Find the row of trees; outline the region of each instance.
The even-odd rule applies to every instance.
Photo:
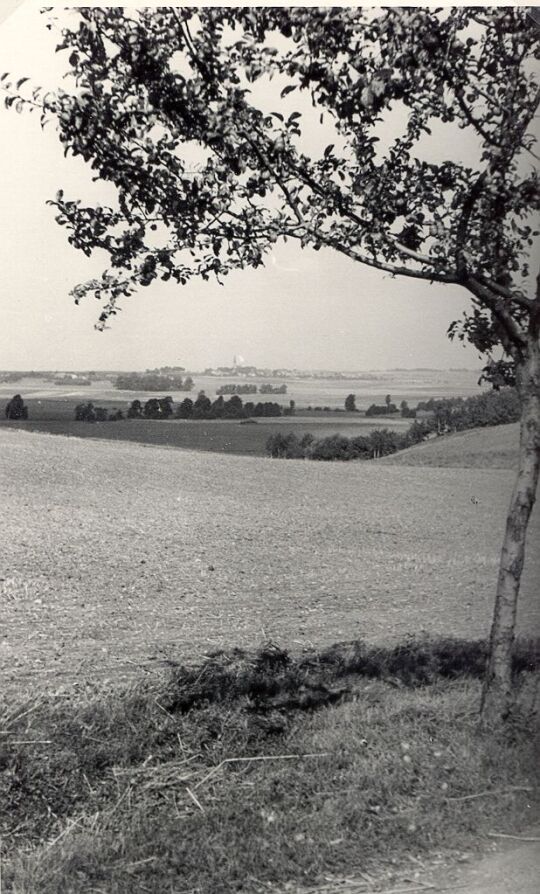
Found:
[[[249,402],[243,403],[239,395],[235,394],[229,400],[225,400],[222,394],[212,402],[202,391],[195,402],[186,397],[178,407],[176,413],[177,418],[186,419],[245,419],[255,417],[278,417],[284,415],[294,415],[295,409],[294,401],[290,401],[289,407],[285,408],[274,402]]]
[[[514,423],[520,420],[520,406],[519,397],[515,388],[506,388],[499,391],[494,391],[468,398],[434,399],[418,403],[416,410],[411,410],[410,414],[414,419],[419,411],[429,412],[433,414],[432,427],[439,433],[458,431],[472,428]]]
[[[111,411],[105,408],[95,406],[92,402],[78,404],[75,409],[75,420],[92,423],[97,422],[120,421],[124,419],[124,415],[121,409],[115,411]]]
[[[195,400],[186,397],[174,410],[173,397],[151,398],[144,403],[138,399],[132,401],[127,411],[127,419],[143,419],[168,420],[174,415],[179,419],[209,420],[220,419],[245,419],[255,417],[278,417],[282,415],[294,415],[295,408],[294,401],[290,401],[289,407],[285,408],[274,402],[243,403],[239,395],[232,395],[228,401],[221,395],[212,402],[202,390]],[[94,422],[119,421],[125,418],[122,410],[112,411],[96,406],[91,402],[78,404],[75,410],[75,419],[79,421]]]
[[[225,384],[216,389],[216,395],[228,395],[253,394],[257,393],[257,386],[253,384],[240,384],[228,383],[230,384]]]
[[[267,453],[274,458],[296,459],[300,458],[324,461],[333,461],[370,460],[391,454],[421,442],[430,434],[430,427],[422,423],[413,423],[408,432],[402,433],[385,429],[375,430],[369,434],[350,438],[339,434],[319,439],[309,432],[300,438],[294,433],[277,433],[270,436],[266,444]]]
[[[183,391],[190,392],[194,386],[194,381],[189,375],[184,378],[179,374],[166,374],[149,372],[143,374],[135,373],[131,373],[119,375],[114,382],[114,388],[122,390],[160,392],[173,391]]]
[[[397,407],[392,402],[391,395],[387,394],[385,398],[385,404],[383,405],[372,404],[366,411],[366,416],[383,416],[398,412]],[[348,394],[345,400],[345,410],[349,412],[358,412],[356,405],[356,394]]]

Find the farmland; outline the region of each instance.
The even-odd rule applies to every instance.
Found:
[[[91,386],[77,387],[68,385],[56,386],[47,381],[29,378],[18,383],[0,384],[0,402],[7,401],[16,390],[22,393],[29,412],[29,422],[8,423],[0,416],[0,427],[13,426],[39,432],[88,438],[138,442],[145,444],[241,455],[264,456],[267,438],[278,431],[294,431],[298,437],[310,432],[320,439],[337,433],[350,437],[368,434],[375,429],[385,427],[405,432],[411,421],[397,417],[367,419],[362,413],[336,413],[337,408],[343,410],[344,400],[349,391],[357,394],[357,407],[364,410],[373,402],[384,403],[385,394],[391,392],[394,401],[408,400],[412,406],[424,398],[480,393],[476,384],[477,374],[465,371],[425,371],[420,370],[366,374],[365,380],[299,379],[287,380],[287,394],[278,398],[286,406],[291,399],[297,402],[298,412],[292,417],[258,419],[256,424],[242,425],[234,421],[179,421],[125,420],[119,423],[82,424],[73,420],[77,403],[91,401],[112,411],[121,410],[125,413],[130,401],[137,397],[144,401],[153,394],[116,391],[110,379],[96,380]],[[194,396],[200,387],[212,398],[225,379],[197,375]],[[329,407],[329,412],[314,414],[305,410],[309,406]],[[187,396],[183,391],[171,394],[177,403]],[[254,379],[259,386],[262,380]]]
[[[365,373],[365,378],[340,379],[324,378],[255,378],[205,376],[194,373],[195,386],[191,396],[202,390],[213,399],[219,386],[229,383],[246,383],[260,386],[264,381],[276,385],[287,384],[287,394],[278,396],[279,401],[287,404],[292,398],[298,407],[319,406],[342,409],[347,393],[356,393],[358,409],[364,410],[372,403],[382,403],[389,392],[397,405],[404,399],[414,406],[419,400],[477,394],[482,390],[477,385],[478,371],[462,370],[397,370]],[[55,385],[45,379],[23,378],[18,382],[0,383],[0,401],[7,400],[16,392],[21,392],[32,411],[33,418],[57,418],[62,409],[70,408],[80,401],[95,401],[112,408],[124,408],[136,397],[145,400],[156,395],[150,392],[121,391],[114,388],[112,378],[95,379],[91,386]],[[182,401],[186,392],[169,392],[175,401]]]
[[[250,646],[269,637],[294,649],[358,637],[374,642],[399,639],[420,631],[484,637],[489,624],[500,542],[514,473],[504,470],[397,467],[378,463],[327,464],[278,461],[151,447],[133,443],[58,437],[1,428],[3,512],[0,521],[3,566],[1,668],[3,683],[56,685],[75,679],[129,677],[141,664],[151,668],[172,655],[189,661],[224,645]],[[539,630],[540,609],[534,597],[540,559],[530,551],[523,587],[519,625],[522,631]],[[532,518],[531,543],[539,532],[538,510]]]
[[[236,421],[217,420],[209,421],[170,420],[160,421],[145,419],[98,423],[77,422],[69,419],[9,423],[5,422],[0,423],[0,428],[21,428],[31,431],[89,439],[100,439],[133,442],[149,445],[243,455],[264,456],[266,452],[265,447],[268,437],[278,431],[294,431],[299,437],[309,432],[316,432],[318,437],[330,436],[337,432],[347,436],[367,434],[376,428],[385,427],[406,430],[411,421],[399,419],[391,420],[370,419],[360,416],[356,419],[339,418],[335,420],[294,417],[270,418],[247,424]]]

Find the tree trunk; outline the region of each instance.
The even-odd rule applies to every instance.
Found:
[[[496,723],[508,716],[513,706],[512,658],[519,587],[524,562],[527,527],[535,499],[540,467],[540,350],[537,340],[530,339],[526,358],[517,367],[517,385],[521,406],[519,468],[511,499],[502,549],[493,619],[491,631],[488,663],[482,696],[481,711],[482,718],[489,723]]]

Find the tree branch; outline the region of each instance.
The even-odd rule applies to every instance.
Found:
[[[493,293],[490,288],[481,281],[473,276],[469,276],[463,283],[463,284],[479,302],[491,312],[503,329],[511,345],[515,348],[521,350],[527,347],[527,341],[526,334],[502,302],[501,297]]]
[[[489,132],[485,130],[469,109],[463,99],[462,88],[458,89],[454,89],[455,95],[459,105],[465,117],[468,121],[476,130],[483,139],[489,144],[497,148],[501,148],[501,143],[492,136]]]
[[[409,268],[395,265],[361,254],[353,248],[346,245],[336,238],[317,230],[311,231],[311,235],[319,242],[333,248],[341,253],[358,262],[390,274],[394,276],[402,276],[447,284],[460,284],[460,280],[457,275],[413,270]],[[302,238],[292,231],[289,235],[298,238]]]
[[[467,236],[468,228],[471,216],[475,206],[482,192],[487,173],[484,171],[477,179],[473,185],[463,205],[462,214],[458,226],[456,236],[456,264],[458,272],[463,276],[466,275],[467,266],[463,251],[464,246]]]

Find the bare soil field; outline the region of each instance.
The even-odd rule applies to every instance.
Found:
[[[0,516],[0,679],[19,688],[59,687],[76,679],[119,679],[157,667],[171,657],[189,662],[223,646],[252,646],[267,638],[294,649],[359,637],[372,642],[392,640],[423,631],[477,637],[488,632],[500,544],[513,472],[497,470],[396,467],[379,463],[324,464],[200,453],[126,443],[62,437],[0,429],[2,512]],[[526,634],[540,631],[540,607],[535,595],[540,574],[540,558],[530,549],[523,584],[519,629]],[[535,510],[529,542],[537,540],[540,518]]]

